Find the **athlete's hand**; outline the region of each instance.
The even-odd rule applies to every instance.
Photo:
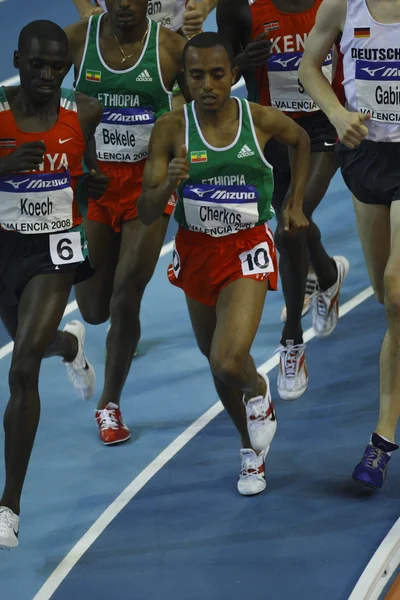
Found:
[[[264,66],[268,60],[271,53],[272,43],[269,37],[269,32],[264,32],[248,43],[242,55],[243,64],[248,68],[254,68]]]
[[[92,16],[97,14],[101,14],[104,12],[102,8],[100,7],[93,7],[93,8],[84,13],[83,19],[88,19]]]
[[[203,24],[207,16],[207,10],[205,6],[202,2],[196,2],[196,0],[189,0],[188,4],[187,4],[183,19],[183,31],[186,36],[190,38],[197,34],[201,31]]]
[[[85,182],[86,187],[89,197],[95,200],[97,200],[101,198],[107,190],[108,186],[108,177],[101,173],[99,173],[92,169],[89,174],[86,175]]]
[[[189,168],[190,166],[187,160],[187,149],[184,144],[181,149],[181,153],[180,157],[175,158],[169,163],[167,179],[172,189],[176,189],[178,187],[182,180],[187,179],[189,175]]]
[[[300,230],[306,229],[309,225],[309,221],[304,214],[302,208],[288,205],[282,211],[281,219],[282,227],[285,232],[290,232],[295,233]]]
[[[7,173],[12,172],[37,170],[43,162],[46,149],[45,144],[41,141],[31,142],[25,143],[20,146],[10,154],[0,159],[0,172]]]
[[[370,114],[368,114],[357,112],[351,112],[343,108],[332,120],[332,123],[336,129],[340,141],[349,148],[353,149],[359,145],[368,134],[368,129],[365,124],[370,118]]]

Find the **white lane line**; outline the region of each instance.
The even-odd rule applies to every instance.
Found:
[[[0,348],[0,360],[9,354],[13,351],[14,344],[11,340],[9,343]],[[63,316],[63,318],[78,309],[78,305],[76,300],[69,302],[66,307]],[[166,255],[172,251],[174,243],[175,242],[171,241],[166,244],[162,246],[160,253],[160,258]]]
[[[218,401],[183,432],[148,465],[124,490],[101,515],[65,557],[53,572],[32,600],[49,600],[66,577],[84,554],[98,538],[105,529],[137,494],[176,454],[219,414],[224,410],[222,404]],[[342,317],[374,294],[370,286],[344,304],[340,310],[340,317]],[[277,366],[279,361],[279,355],[275,354],[259,367],[262,371],[267,373]],[[305,343],[316,336],[312,328],[304,334]]]
[[[362,574],[348,600],[378,600],[382,592],[400,563],[400,520],[399,518],[378,548]]]

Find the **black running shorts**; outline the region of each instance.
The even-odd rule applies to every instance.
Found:
[[[337,146],[337,153],[343,178],[348,188],[359,201],[368,204],[383,205],[390,206],[393,200],[400,200],[400,143],[374,142],[365,139],[358,147],[352,150],[340,142]]]
[[[275,186],[272,204],[277,214],[279,213],[291,181],[291,173],[287,146],[272,139],[267,144],[265,148],[265,156],[268,161],[274,168],[274,182]],[[334,152],[337,138],[337,133],[325,114],[320,110],[308,116],[300,117],[294,122],[303,127],[310,137],[310,149],[311,153],[328,152]]]
[[[75,284],[88,279],[94,272],[88,255],[86,240],[81,226],[73,230],[56,234],[58,238],[53,238],[52,249],[51,251],[50,241],[51,235],[43,234],[23,234],[0,229],[0,302],[2,306],[13,306],[19,303],[23,291],[30,279],[38,274],[64,274],[71,271],[76,271]],[[70,243],[70,233],[79,231],[82,255],[84,260],[79,262],[70,262],[73,248]]]

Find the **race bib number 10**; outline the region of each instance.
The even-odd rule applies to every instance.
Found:
[[[54,265],[61,265],[79,263],[84,261],[81,244],[81,235],[79,231],[73,232],[65,232],[51,235],[49,239],[51,258]]]
[[[242,268],[242,272],[244,276],[259,274],[265,274],[274,272],[274,266],[270,256],[269,246],[267,242],[262,242],[249,251],[241,253],[239,257],[241,261]]]

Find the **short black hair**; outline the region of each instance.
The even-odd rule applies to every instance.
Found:
[[[214,32],[205,32],[196,35],[189,40],[186,44],[183,51],[183,63],[186,68],[186,59],[187,51],[191,48],[212,48],[218,46],[222,46],[226,51],[232,67],[235,59],[234,52],[232,46],[221,34]]]
[[[29,23],[20,32],[18,43],[18,52],[23,52],[27,44],[31,42],[32,39],[56,41],[65,46],[67,53],[68,49],[68,39],[66,34],[62,28],[54,22],[47,20],[37,20]]]

